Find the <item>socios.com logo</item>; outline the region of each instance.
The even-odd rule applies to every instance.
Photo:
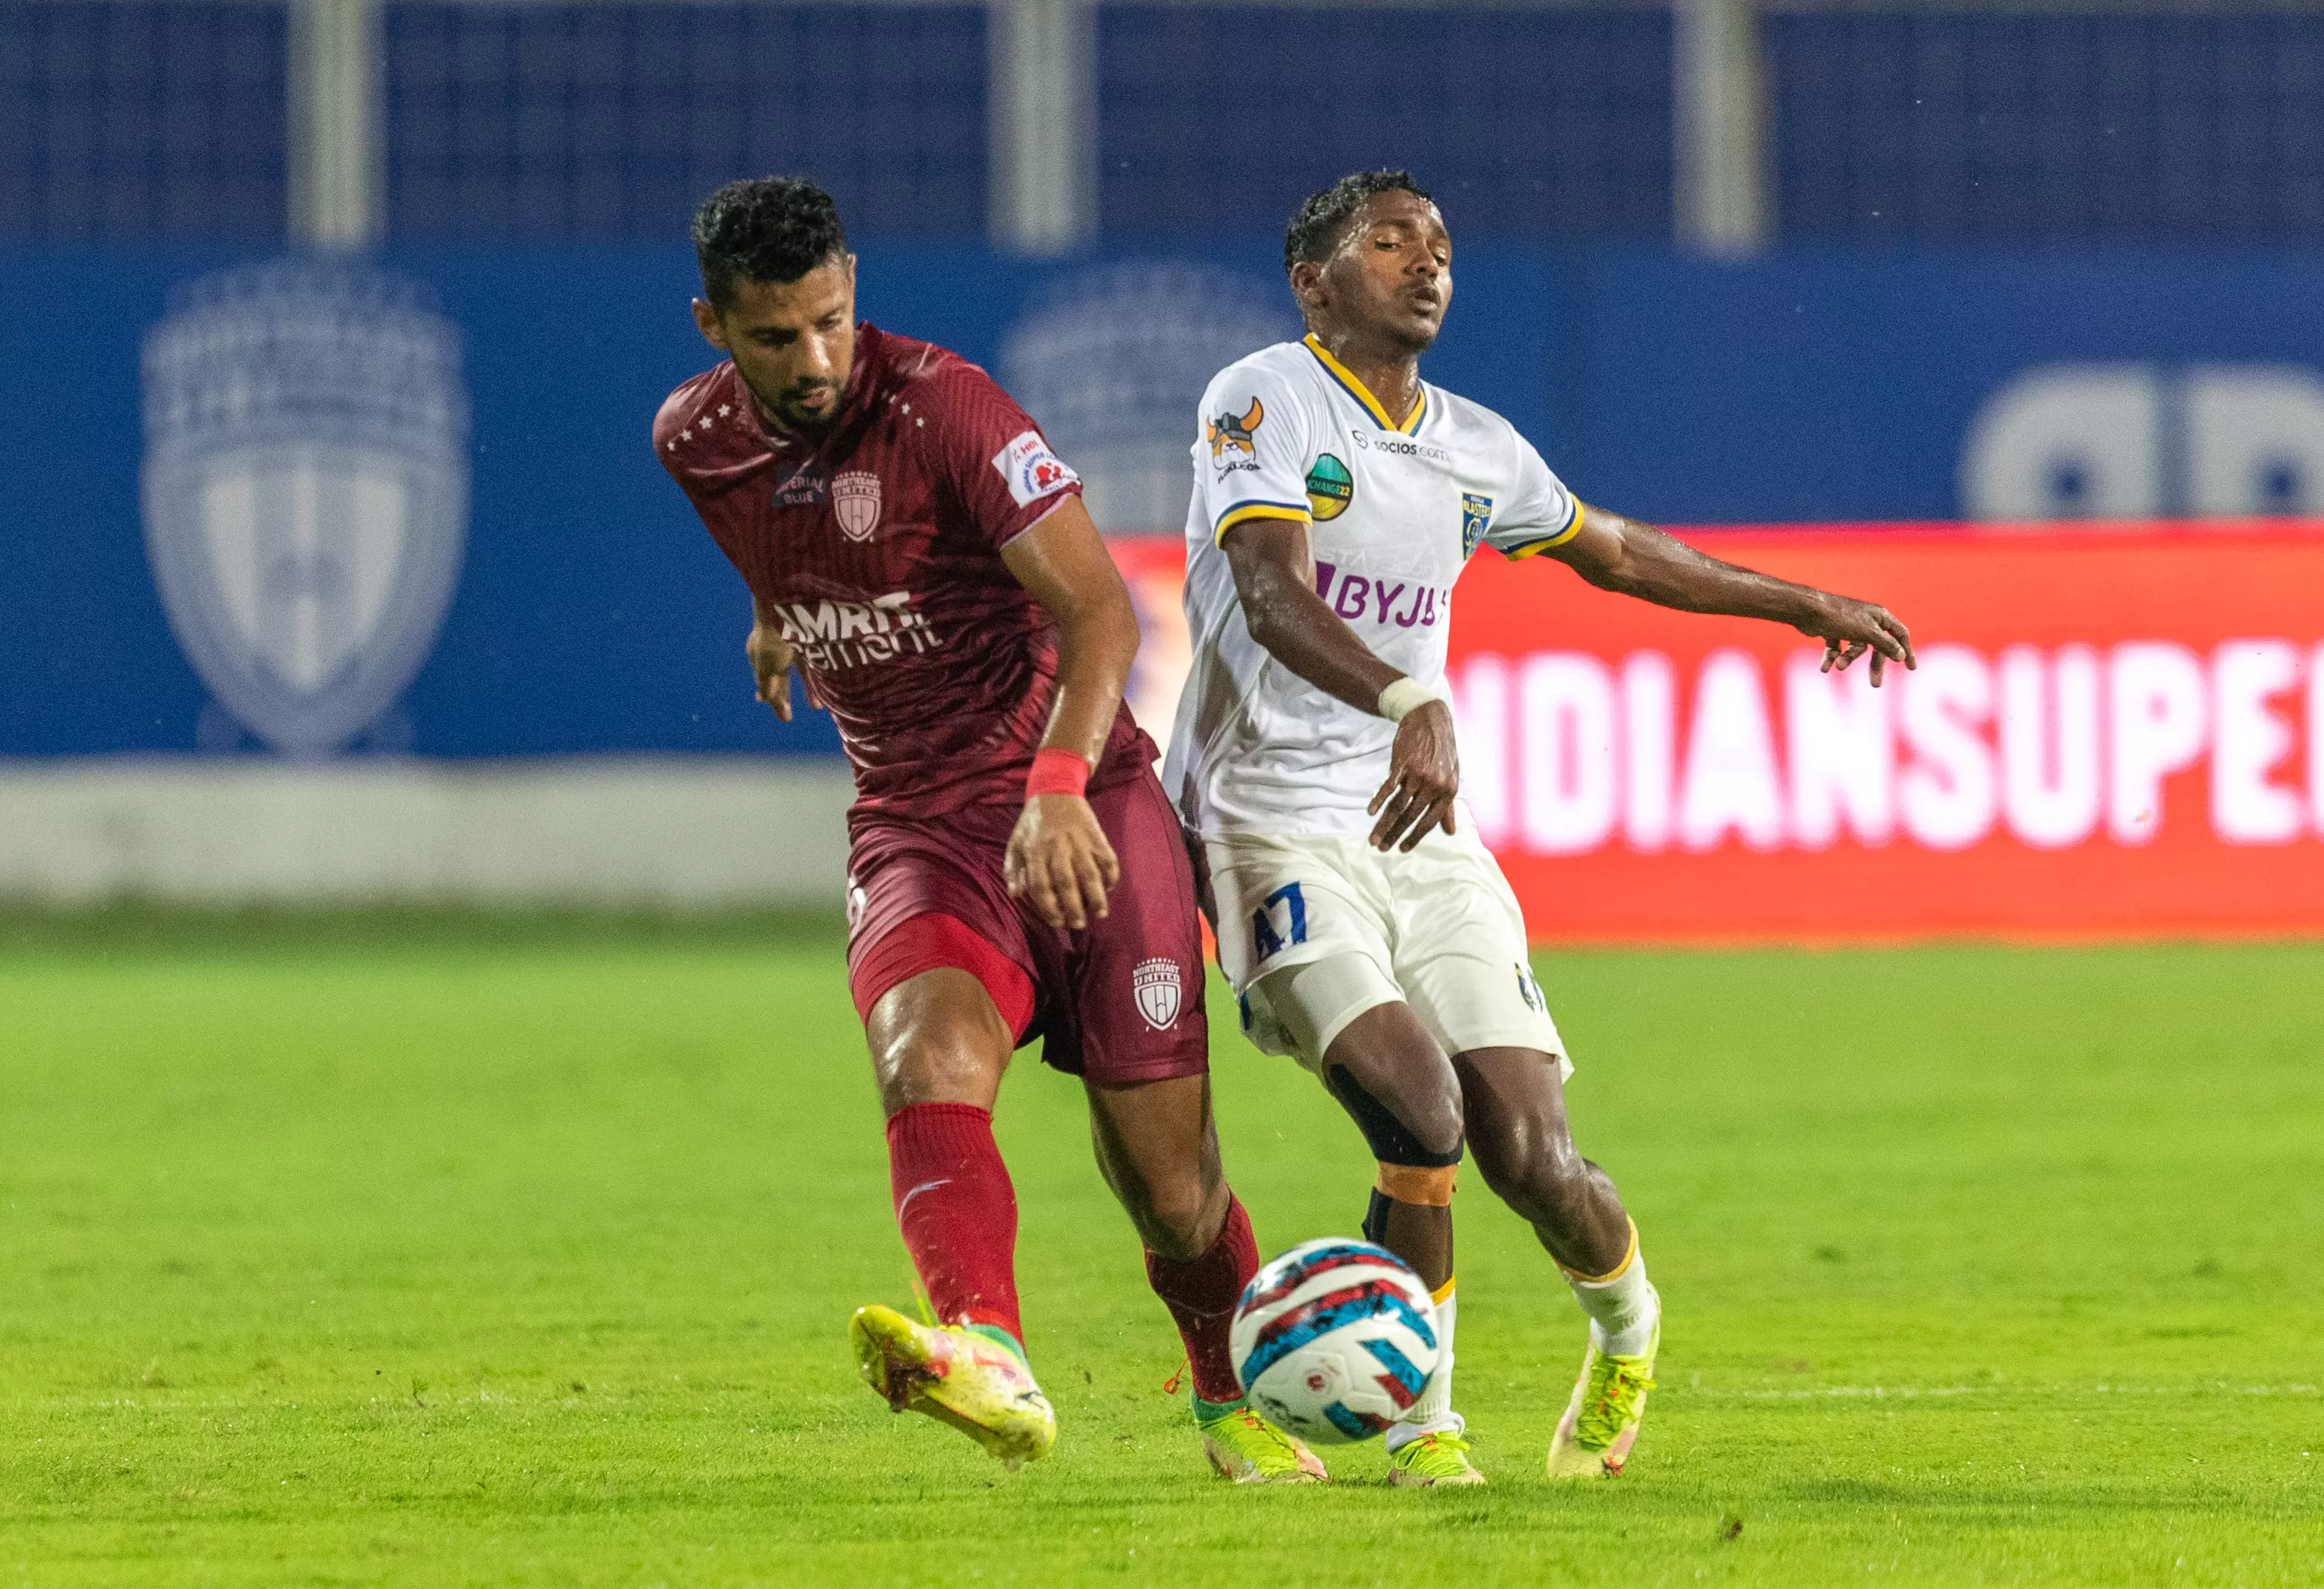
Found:
[[[410,284],[356,265],[285,262],[203,279],[176,295],[171,314],[147,333],[143,355],[146,443],[143,490],[149,556],[171,627],[219,705],[252,732],[287,756],[320,756],[340,749],[379,719],[406,689],[432,648],[461,565],[469,504],[466,451],[469,418],[456,327],[423,306]]]
[[[2239,517],[2324,513],[2324,383],[2309,369],[2288,365],[2201,365],[2180,369],[2130,363],[2052,364],[2031,369],[2000,388],[1985,402],[1971,423],[1960,462],[1960,492],[1965,516],[1980,519],[2134,519],[2161,516]]]

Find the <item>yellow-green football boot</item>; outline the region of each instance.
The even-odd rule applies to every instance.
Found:
[[[1552,1479],[1618,1476],[1636,1441],[1649,1392],[1654,1387],[1653,1371],[1659,1346],[1660,1320],[1658,1316],[1644,1354],[1623,1356],[1600,1351],[1593,1337],[1567,1408],[1554,1433],[1546,1461],[1546,1472]]]
[[[1000,1339],[969,1327],[921,1325],[876,1303],[857,1309],[850,1323],[850,1338],[862,1377],[897,1410],[926,1413],[971,1436],[1011,1470],[1050,1451],[1057,1434],[1054,1412],[1022,1357]]]
[[[1432,1487],[1444,1485],[1472,1485],[1487,1483],[1486,1476],[1468,1460],[1470,1443],[1460,1434],[1447,1430],[1429,1432],[1399,1446],[1388,1456],[1388,1483],[1393,1487]]]
[[[1225,1404],[1208,1403],[1196,1395],[1192,1402],[1205,1456],[1216,1474],[1236,1483],[1307,1483],[1323,1482],[1329,1477],[1323,1464],[1306,1445],[1255,1413],[1241,1401]]]

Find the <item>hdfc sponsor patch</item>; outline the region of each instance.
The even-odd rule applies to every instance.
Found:
[[[1026,506],[1067,486],[1079,483],[1079,476],[1058,458],[1038,430],[1027,430],[1010,441],[991,462],[1007,483],[1016,504]]]

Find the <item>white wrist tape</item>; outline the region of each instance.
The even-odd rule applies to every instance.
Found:
[[[1437,693],[1411,677],[1398,677],[1382,689],[1378,701],[1378,714],[1392,721],[1399,722],[1410,712],[1424,704],[1442,699]]]

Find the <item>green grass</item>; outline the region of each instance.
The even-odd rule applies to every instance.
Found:
[[[872,1090],[832,941],[801,931],[625,943],[615,934],[429,932],[416,943],[245,930],[220,948],[161,928],[113,937],[18,927],[0,965],[0,1584],[2314,1584],[2324,1560],[2324,947],[1544,956],[1541,974],[1583,1066],[1572,1088],[1581,1138],[1625,1188],[1669,1309],[1662,1383],[1630,1474],[1615,1484],[1551,1489],[1537,1468],[1581,1349],[1582,1326],[1547,1261],[1471,1176],[1462,1196],[1462,1393],[1492,1487],[1443,1496],[1384,1491],[1379,1448],[1341,1449],[1329,1490],[1237,1493],[1208,1478],[1164,1381],[1176,1344],[1092,1165],[1078,1087],[1025,1061],[1004,1091],[1001,1129],[1025,1212],[1019,1254],[1030,1345],[1064,1426],[1056,1457],[1011,1477],[932,1422],[896,1419],[851,1377],[842,1327],[857,1301],[908,1299]],[[1222,1033],[1216,1052],[1227,1162],[1269,1250],[1357,1224],[1370,1169],[1358,1140],[1311,1080]]]

